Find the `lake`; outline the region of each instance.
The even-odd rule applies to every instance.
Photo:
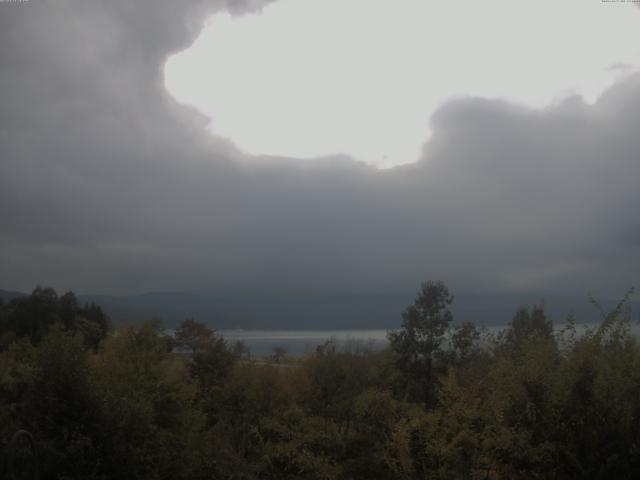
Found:
[[[243,341],[250,351],[251,355],[260,356],[272,355],[274,347],[284,347],[288,355],[301,355],[314,350],[318,346],[329,340],[334,340],[340,348],[354,344],[367,347],[375,350],[385,348],[388,344],[386,337],[388,330],[380,329],[354,329],[350,330],[218,330],[231,347],[238,340]],[[580,324],[576,326],[578,334],[582,333],[588,328],[595,329],[600,325],[591,323],[592,324]],[[638,323],[632,323],[632,332],[636,337],[640,337],[640,328]],[[488,326],[487,330],[495,334],[506,327],[504,326]],[[564,327],[564,324],[557,324],[554,328],[556,332]]]
[[[274,347],[284,347],[289,355],[301,355],[313,350],[320,345],[331,339],[335,340],[340,348],[349,344],[356,344],[369,347],[373,349],[383,349],[387,344],[386,336],[387,330],[220,330],[220,332],[231,347],[238,340],[243,341],[249,349],[252,355],[261,356],[272,355]]]

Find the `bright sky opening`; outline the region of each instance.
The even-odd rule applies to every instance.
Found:
[[[640,10],[631,3],[610,3],[599,0],[467,0],[445,1],[409,0],[276,0],[259,13],[234,17],[226,13],[213,16],[190,48],[169,58],[165,67],[165,86],[179,102],[193,106],[211,119],[210,128],[214,134],[230,138],[240,149],[251,154],[309,158],[342,153],[381,168],[415,162],[429,136],[429,120],[435,110],[450,98],[464,96],[499,98],[541,109],[569,95],[580,94],[590,103],[622,76],[640,70]]]

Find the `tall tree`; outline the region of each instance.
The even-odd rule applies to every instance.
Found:
[[[457,362],[463,363],[472,359],[478,348],[477,344],[481,336],[481,332],[472,322],[465,322],[460,325],[456,326],[451,337],[452,354]]]
[[[402,314],[403,321],[401,330],[389,332],[388,337],[392,350],[396,353],[398,366],[406,378],[409,388],[421,393],[426,409],[434,406],[434,371],[433,367],[435,356],[439,351],[445,335],[453,318],[452,314],[449,308],[453,301],[448,288],[442,281],[430,281],[422,284],[419,292],[413,304],[408,307]]]
[[[509,346],[519,349],[529,340],[533,338],[550,339],[553,337],[553,323],[547,317],[543,306],[534,305],[533,308],[526,307],[520,307],[517,311],[509,325],[509,327],[505,332],[505,340]]]
[[[175,343],[179,348],[189,350],[196,352],[210,345],[216,336],[215,331],[204,324],[191,319],[185,319],[175,331]]]

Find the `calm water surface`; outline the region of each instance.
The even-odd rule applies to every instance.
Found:
[[[219,331],[231,346],[239,340],[246,344],[252,355],[262,356],[272,354],[275,347],[284,347],[289,355],[301,355],[314,350],[318,346],[329,340],[334,340],[340,348],[350,344],[355,344],[375,349],[383,349],[387,344],[386,336],[387,330],[221,330]]]
[[[262,356],[271,355],[275,347],[284,347],[289,355],[301,355],[313,351],[318,346],[329,340],[334,340],[340,348],[351,346],[365,347],[376,350],[385,348],[388,343],[386,336],[388,330],[376,329],[368,330],[223,330],[219,331],[231,346],[239,340],[244,342],[250,351],[251,355]],[[576,326],[579,335],[588,328],[597,328],[597,324],[581,324]],[[496,334],[506,327],[503,326],[491,326],[486,328],[488,332]],[[640,330],[636,322],[632,327],[632,333],[639,338]],[[561,324],[555,326],[556,331],[565,326]]]

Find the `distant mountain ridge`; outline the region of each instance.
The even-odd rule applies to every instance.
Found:
[[[310,296],[293,295],[289,296],[247,295],[246,297],[175,292],[150,292],[145,294],[118,296],[94,294],[77,295],[81,303],[94,303],[103,308],[116,324],[137,324],[153,318],[159,318],[168,328],[187,318],[192,318],[220,329],[397,329],[401,323],[401,313],[414,299],[415,292],[384,294],[333,294]],[[543,299],[548,313],[556,324],[561,324],[571,312],[580,323],[599,322],[601,318],[595,308],[589,304],[587,296],[544,296],[534,293],[507,294],[467,293],[456,294],[452,309],[455,322],[469,321],[483,325],[506,325],[520,305],[533,305]],[[6,302],[14,298],[28,295],[20,292],[0,290],[0,299]],[[603,309],[612,309],[615,305],[615,301],[601,301]],[[640,308],[639,301],[629,303],[636,315]]]
[[[0,300],[7,302],[13,299],[14,298],[18,298],[26,296],[28,296],[28,294],[20,292],[3,290],[0,289]]]

